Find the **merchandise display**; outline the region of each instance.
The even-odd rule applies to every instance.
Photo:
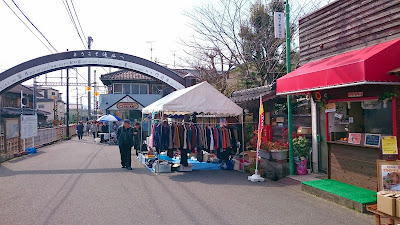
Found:
[[[165,122],[158,124],[153,124],[151,131],[150,141],[147,145],[151,148],[155,148],[157,152],[167,151],[167,155],[170,159],[174,157],[174,151],[180,150],[181,160],[182,165],[187,166],[188,161],[187,153],[195,153],[199,162],[208,161],[203,159],[204,152],[212,153],[216,155],[219,160],[228,160],[229,155],[235,154],[239,146],[238,141],[241,133],[239,127],[234,125],[220,126],[201,125],[185,123],[177,124],[179,123],[169,123]]]

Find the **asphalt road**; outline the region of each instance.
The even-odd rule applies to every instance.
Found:
[[[61,142],[41,148],[38,154],[17,158],[1,164],[0,169],[0,224],[116,224],[276,224],[374,224],[373,217],[359,213],[304,193],[291,186],[277,182],[253,183],[247,181],[247,174],[234,171],[205,171],[154,175],[134,158],[132,161],[134,166],[132,171],[120,168],[119,153],[117,146],[95,145],[88,136],[83,141],[73,140]]]

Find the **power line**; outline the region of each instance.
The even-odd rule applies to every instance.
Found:
[[[5,0],[2,1],[6,4],[6,5],[14,14],[25,26],[42,44],[52,53],[53,53],[51,49],[35,34],[29,27],[16,13],[5,1]]]
[[[68,1],[69,0],[65,0],[65,3],[63,0],[64,5],[71,20],[78,34],[81,41],[85,48],[86,50],[86,46],[84,41],[83,41],[78,28],[75,21],[72,13],[69,6]],[[84,38],[85,41],[87,39],[80,22],[78,15],[74,6],[74,4],[72,0],[70,0],[71,2],[72,8],[74,12],[75,16],[81,31]],[[107,73],[108,73],[106,69],[104,67],[100,67]]]
[[[77,26],[74,18],[70,8],[69,4],[67,0],[63,1],[65,8],[66,9],[69,16],[73,25],[74,26],[77,33],[85,49],[86,49],[86,45],[82,38],[82,37]]]
[[[26,15],[21,9],[18,5],[14,0],[11,0],[18,9],[22,14],[29,22],[42,36],[53,49],[57,52],[58,52],[57,50],[49,41],[45,36],[33,23]]]
[[[72,0],[71,0],[71,4],[75,14],[77,21],[82,33],[85,40],[87,39],[85,34],[84,33],[83,29],[82,28],[81,24],[76,11]]]

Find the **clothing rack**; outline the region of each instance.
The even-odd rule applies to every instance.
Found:
[[[242,172],[244,172],[244,158],[245,144],[244,129],[245,131],[244,122],[244,114],[242,114],[242,121],[238,123],[229,123],[225,125],[241,125],[242,135],[241,147],[242,149],[242,161],[243,165]],[[155,121],[163,121],[161,122],[167,121],[168,118],[164,118],[165,115],[164,112],[160,112],[160,116],[161,118],[151,118],[150,129],[149,128],[150,132]],[[217,122],[213,123],[209,122],[210,123],[204,123],[204,117],[200,117],[202,118],[202,123],[184,122],[186,121],[177,122],[175,123],[180,124],[199,125],[207,125],[214,124],[214,126],[217,126]],[[228,116],[216,116],[213,118],[219,118],[223,117],[225,118]],[[232,116],[238,121],[240,121],[238,116]],[[159,162],[157,159],[157,167],[158,167],[157,171],[159,171]],[[143,131],[141,131],[141,140],[143,140]],[[142,113],[142,122],[144,117]],[[236,154],[237,153],[241,151],[236,150]],[[142,144],[140,148],[142,152]],[[152,115],[151,113],[151,117],[153,117],[154,112]],[[159,152],[156,153],[160,154]],[[171,115],[173,114],[168,114]]]

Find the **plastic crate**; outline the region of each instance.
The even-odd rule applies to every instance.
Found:
[[[155,163],[154,162],[153,167],[154,171],[157,173],[167,173],[171,172],[171,164],[165,165],[158,165]]]

